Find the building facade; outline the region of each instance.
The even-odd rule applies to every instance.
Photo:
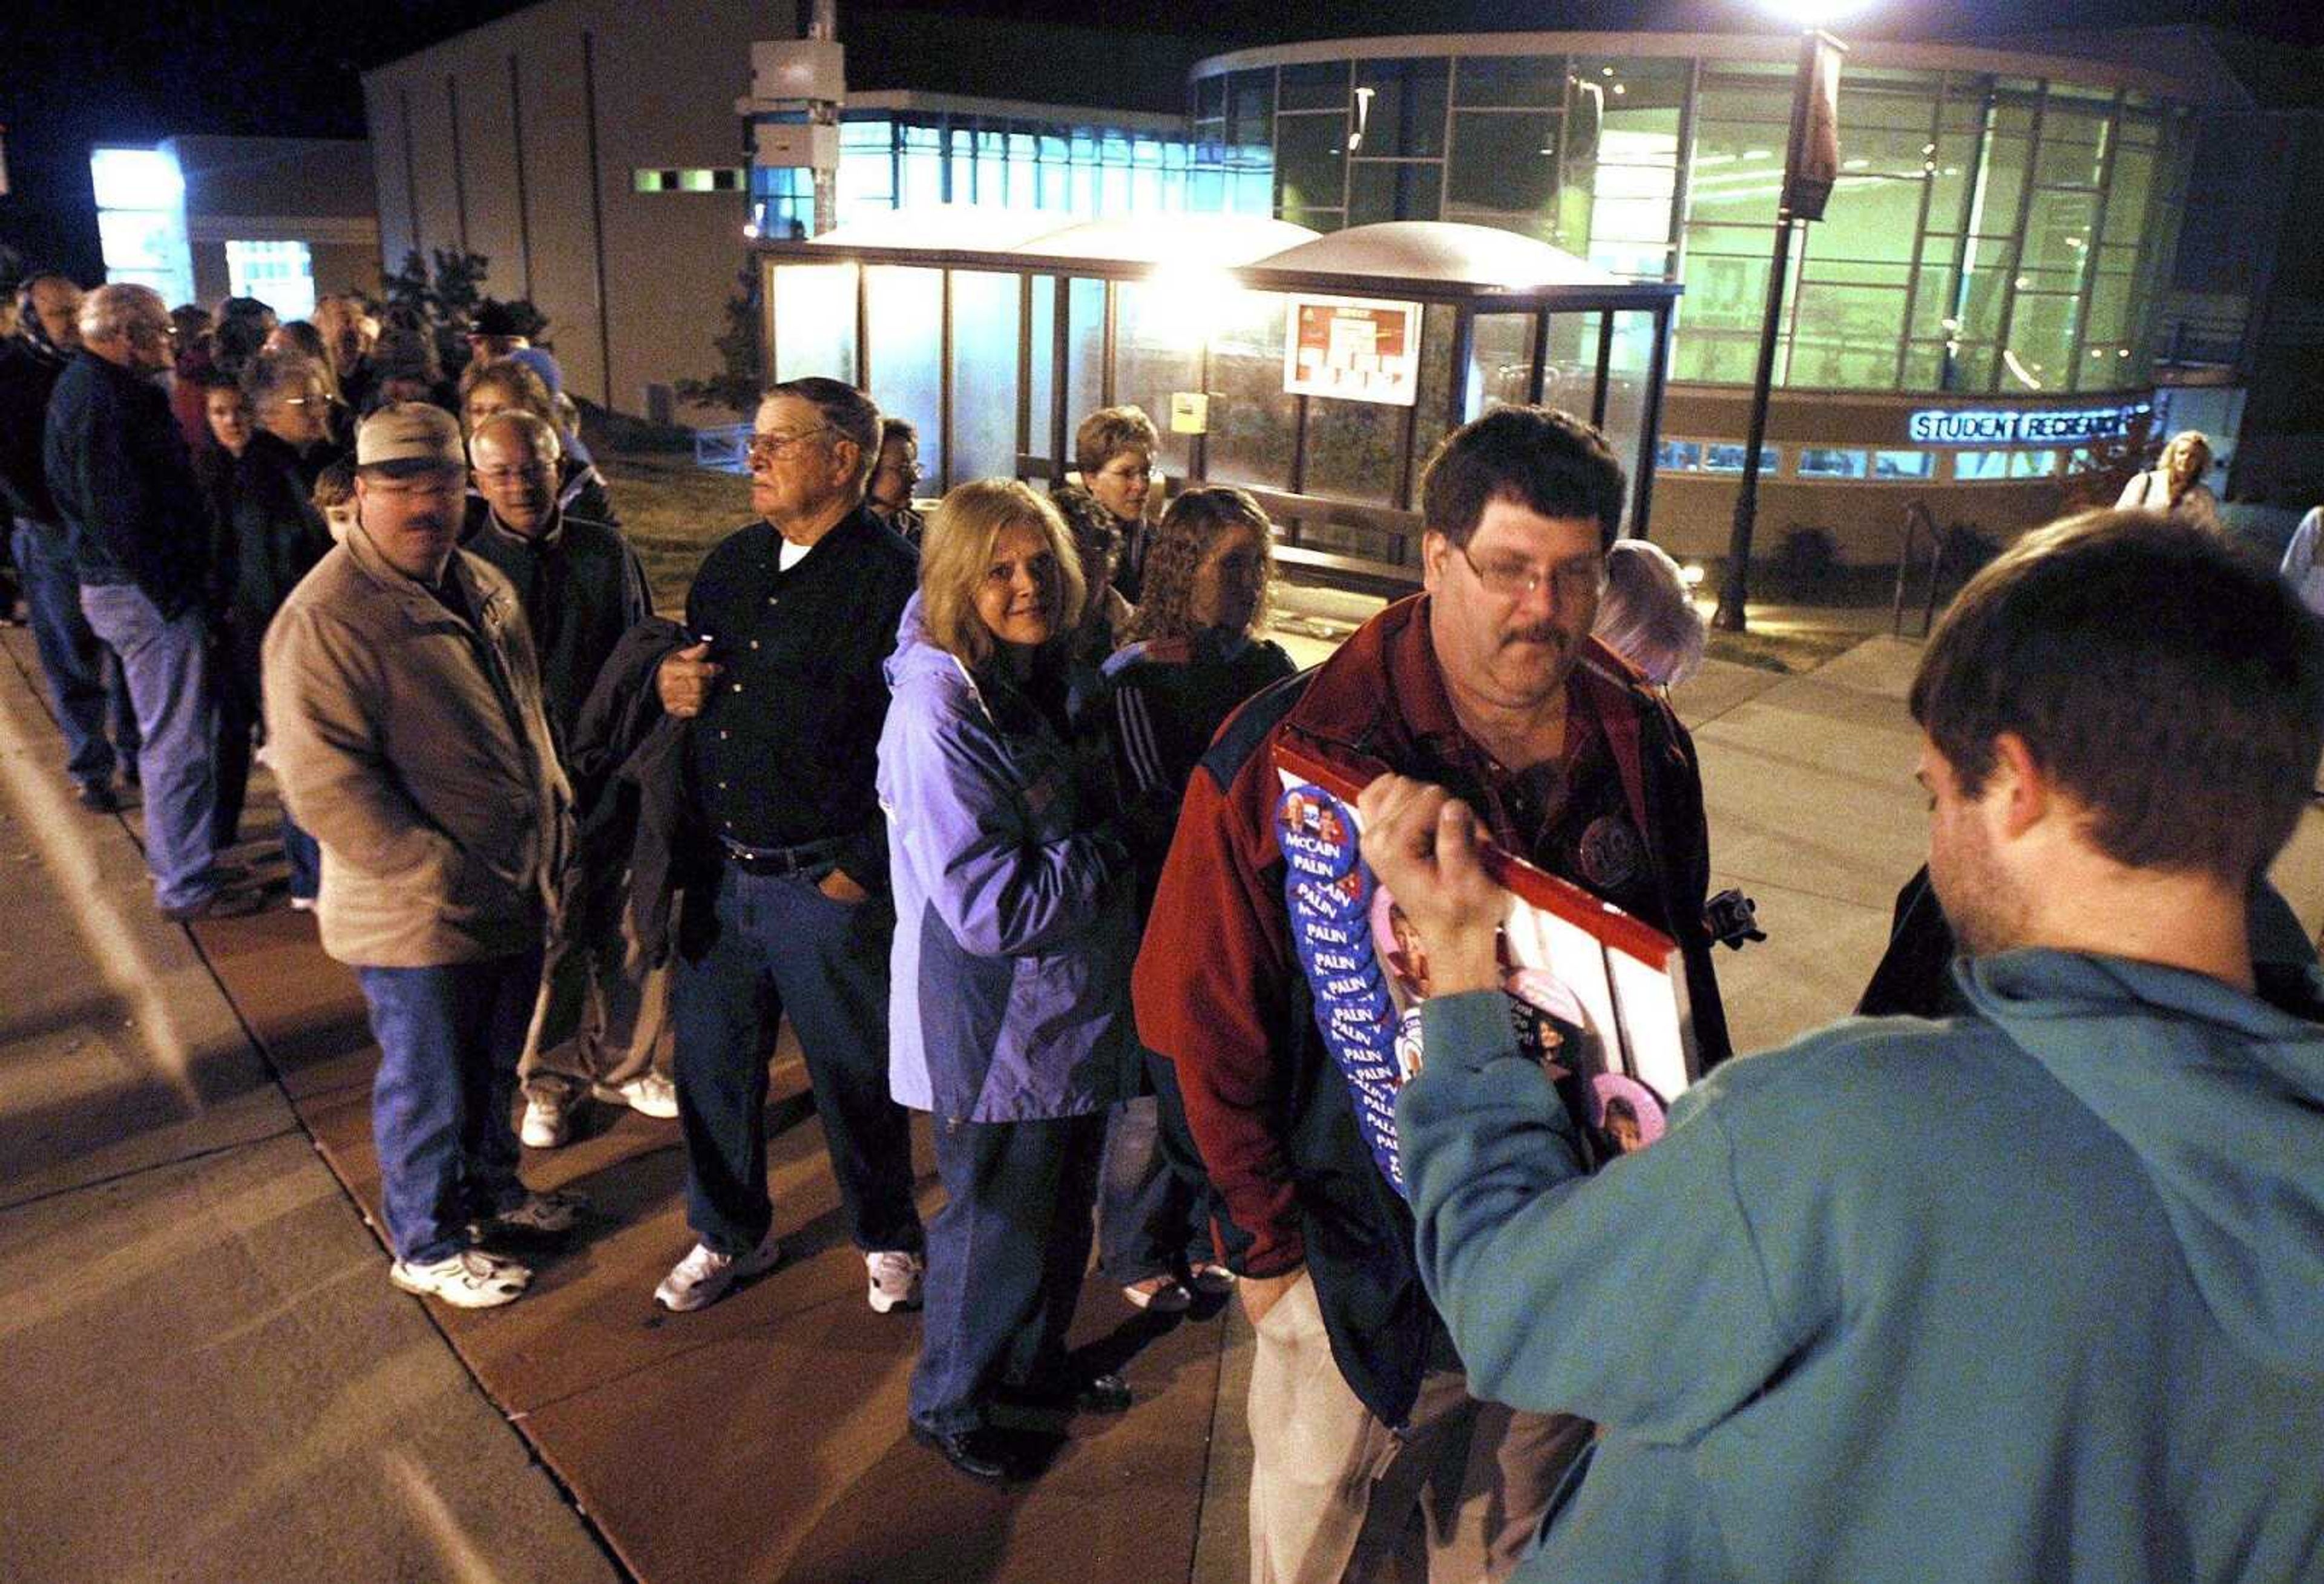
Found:
[[[1787,277],[1761,496],[1761,548],[1773,551],[1791,534],[1822,539],[1846,561],[1895,560],[1909,504],[1998,538],[2053,513],[2099,449],[2143,423],[2167,426],[2186,340],[2174,270],[2200,132],[2209,117],[2248,108],[2230,79],[2118,60],[1947,45],[1867,43],[1852,46],[1840,78],[1841,173],[1822,221],[1803,228]],[[1618,273],[1683,284],[1664,424],[1655,536],[1683,554],[1723,550],[1737,492],[1790,113],[1796,42],[1789,38],[1526,33],[1328,41],[1243,51],[1198,62],[1189,78],[1196,169],[1269,189],[1277,215],[1323,230],[1401,218],[1466,221],[1533,235]],[[2197,406],[2210,422],[2230,412],[2209,382]]]

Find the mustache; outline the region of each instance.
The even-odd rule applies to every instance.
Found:
[[[1541,623],[1508,632],[1502,640],[1504,646],[1524,643],[1565,648],[1570,645],[1569,636],[1563,629],[1553,623]]]

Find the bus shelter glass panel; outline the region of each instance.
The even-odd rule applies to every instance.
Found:
[[[1204,473],[1211,482],[1288,490],[1296,436],[1296,399],[1284,391],[1284,367],[1286,299],[1278,293],[1240,292],[1213,328],[1209,343],[1208,416]]]
[[[1399,504],[1416,510],[1420,502],[1420,476],[1425,461],[1452,426],[1448,417],[1453,366],[1453,343],[1458,311],[1449,304],[1425,304],[1423,313],[1421,348],[1414,429],[1412,468],[1408,496]]]
[[[1535,315],[1529,312],[1481,314],[1476,318],[1464,419],[1471,421],[1495,407],[1525,404],[1529,399]]]
[[[1141,407],[1160,430],[1156,465],[1170,475],[1185,477],[1190,463],[1190,437],[1171,431],[1169,420],[1172,392],[1202,391],[1203,314],[1167,281],[1121,281],[1116,288],[1115,402]]]
[[[939,491],[949,480],[943,441],[941,372],[943,271],[932,268],[876,265],[864,269],[870,393],[884,415],[905,419],[915,425],[919,434],[919,460],[927,480]]]
[[[1066,409],[1067,466],[1075,465],[1070,450],[1074,433],[1084,418],[1104,405],[1106,281],[1076,278],[1069,282],[1067,293],[1068,329],[1066,383]]]
[[[821,375],[855,383],[858,365],[856,341],[858,270],[853,263],[804,264],[784,262],[774,266],[771,288],[775,381]]]
[[[1630,488],[1624,503],[1623,531],[1630,532],[1637,483],[1652,463],[1643,449],[1647,389],[1655,338],[1655,316],[1650,312],[1632,310],[1614,313],[1601,433],[1624,468]],[[1582,353],[1594,373],[1603,315],[1579,316],[1583,333]],[[1587,418],[1591,408],[1585,401],[1573,410]]]
[[[1028,454],[1047,458],[1054,465],[1062,465],[1063,459],[1051,456],[1052,419],[1056,373],[1053,351],[1058,283],[1054,276],[1035,276],[1029,280],[1029,306],[1027,336],[1029,347],[1029,384],[1027,401],[1028,430],[1024,437],[1024,449]]]
[[[1403,436],[1408,408],[1399,405],[1315,397],[1309,401],[1306,437],[1305,493],[1370,504],[1390,505],[1398,482]],[[1366,544],[1351,552],[1391,562],[1397,557],[1384,545]],[[1312,531],[1307,542],[1323,547],[1323,539]]]
[[[1019,383],[1019,276],[987,272],[953,272],[952,454],[948,482],[983,477],[1014,477],[1015,468]]]

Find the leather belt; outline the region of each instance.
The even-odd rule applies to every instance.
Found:
[[[831,865],[845,844],[844,838],[829,838],[782,848],[761,848],[722,838],[720,843],[728,861],[747,874],[766,877],[787,877]]]

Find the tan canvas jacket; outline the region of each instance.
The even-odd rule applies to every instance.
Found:
[[[539,944],[570,840],[570,797],[544,709],[533,646],[511,585],[483,559],[456,551],[453,566],[479,622],[472,627],[421,585],[394,569],[358,528],[300,582],[271,623],[263,643],[263,692],[271,760],[292,815],[321,845],[320,941],[329,956],[354,966],[421,967],[493,958]]]

